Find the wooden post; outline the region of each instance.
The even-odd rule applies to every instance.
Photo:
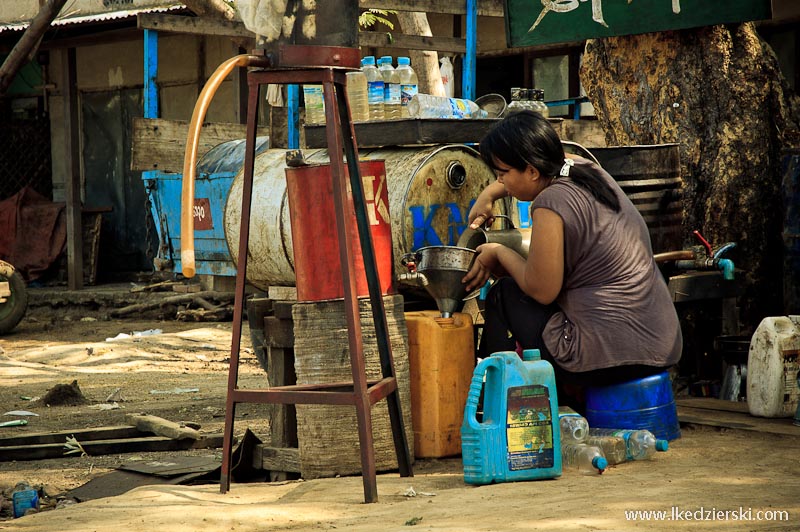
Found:
[[[78,290],[83,288],[83,254],[81,204],[81,186],[78,100],[76,62],[76,48],[68,48],[62,52],[62,92],[64,99],[65,153],[67,171],[65,185],[67,228],[68,286],[70,290]]]

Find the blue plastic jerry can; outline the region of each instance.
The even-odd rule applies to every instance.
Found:
[[[541,360],[539,350],[525,350],[522,359],[514,352],[498,352],[480,362],[474,371],[466,404],[461,430],[462,454],[465,482],[477,485],[502,482],[554,478],[562,475],[561,450],[557,397],[554,372],[551,363]],[[481,391],[483,390],[483,415],[480,422],[477,418],[477,409]]]

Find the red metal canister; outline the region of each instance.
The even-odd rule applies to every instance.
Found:
[[[345,297],[344,293],[333,194],[333,182],[329,164],[286,168],[286,178],[298,301],[318,301]],[[388,200],[385,164],[383,160],[359,162],[381,291],[383,295],[393,293],[392,236]],[[356,291],[358,296],[369,296],[369,292],[355,216],[354,205],[351,196],[347,211],[351,219],[351,237],[356,279]],[[347,183],[350,191],[348,174]]]

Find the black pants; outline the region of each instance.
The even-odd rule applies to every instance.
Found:
[[[556,379],[559,404],[570,406],[577,411],[583,413],[585,409],[584,389],[588,386],[605,386],[641,378],[663,372],[667,368],[643,365],[627,365],[580,372],[573,372],[563,369],[553,357],[545,345],[542,335],[544,329],[550,317],[561,309],[555,304],[543,305],[525,294],[511,277],[505,277],[498,280],[491,288],[487,297],[484,315],[485,321],[478,352],[478,357],[485,358],[496,352],[516,350],[518,344],[523,349],[539,349],[542,357],[553,365]]]

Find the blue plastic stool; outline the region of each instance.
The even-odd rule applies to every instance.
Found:
[[[590,427],[622,429],[647,429],[660,439],[671,440],[681,437],[680,427],[668,371],[640,379],[603,387],[589,387],[586,392],[586,417]]]

